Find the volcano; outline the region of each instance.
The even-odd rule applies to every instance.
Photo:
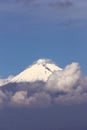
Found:
[[[12,83],[17,82],[15,83],[24,82],[32,82],[41,81],[46,82],[51,74],[55,71],[58,71],[63,70],[61,68],[54,64],[51,60],[47,59],[40,59],[38,60],[31,65],[29,66],[23,71],[14,77],[10,82]]]

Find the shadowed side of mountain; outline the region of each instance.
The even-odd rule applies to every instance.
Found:
[[[33,92],[40,91],[42,90],[43,92],[43,89],[46,83],[42,81],[37,81],[35,82],[30,83],[28,82],[22,82],[16,83],[18,82],[11,83],[7,83],[9,84],[3,85],[0,89],[0,90],[4,91],[2,92],[9,91],[7,92],[12,91],[14,93],[18,91],[29,91],[30,95],[32,91]]]

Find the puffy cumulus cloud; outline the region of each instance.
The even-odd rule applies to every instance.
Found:
[[[21,106],[19,105],[24,106],[24,105],[27,106],[31,106],[38,107],[36,106],[43,107],[50,105],[51,101],[51,98],[49,94],[44,92],[41,92],[37,93],[37,92],[30,96],[29,96],[27,91],[19,91],[14,94],[13,95],[11,98],[11,104],[15,106],[16,105],[17,106]]]
[[[67,65],[64,69],[57,71],[56,71],[49,77],[47,82],[45,83],[41,81],[39,81],[32,83],[15,83],[4,85],[4,86],[0,88],[0,106],[6,105],[5,106],[9,105],[17,107],[23,106],[24,107],[28,106],[29,107],[46,107],[50,105],[57,104],[59,105],[75,104],[87,103],[87,77],[82,77],[81,72],[81,71],[80,67],[78,63],[73,63],[69,65]]]
[[[67,104],[65,105],[71,104],[69,105],[76,104],[80,104],[87,103],[87,87],[86,90],[83,88],[82,87],[84,86],[77,86],[77,88],[66,94],[62,95],[60,95],[54,98],[54,102],[58,104]],[[86,80],[86,82],[87,82],[87,81]],[[84,85],[84,84],[83,83],[83,85]]]
[[[19,91],[15,93],[11,98],[11,102],[14,104],[27,104],[27,91]]]
[[[6,94],[4,92],[0,91],[0,104],[3,104],[6,99]]]
[[[9,91],[11,92],[5,91],[0,90],[0,107],[5,106],[6,106],[10,105],[10,100],[12,97],[12,93],[14,92]]]
[[[48,89],[49,90],[58,92],[56,91],[62,91],[66,92],[71,91],[72,88],[76,86],[77,86],[78,82],[80,78],[81,72],[80,73],[80,68],[78,63],[73,63],[65,67],[65,69],[62,69],[64,70],[54,72],[54,74],[50,76],[46,85],[46,86]]]
[[[51,97],[48,93],[44,92],[41,92],[37,93],[37,92],[32,95],[29,96],[27,91],[18,91],[16,92],[10,96],[10,99],[8,98],[9,97],[4,94],[6,93],[2,93],[1,97],[3,97],[1,99],[5,98],[4,97],[5,95],[7,99],[9,99],[8,103],[13,106],[24,106],[39,107],[46,107],[50,105],[51,103]],[[3,99],[1,103],[5,102],[3,101]]]
[[[51,97],[48,93],[42,92],[41,93],[37,93],[30,97],[28,101],[31,106],[38,106],[43,107],[47,106],[51,104]]]

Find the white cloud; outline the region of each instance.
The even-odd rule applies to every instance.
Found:
[[[38,106],[43,107],[47,106],[51,104],[51,96],[48,94],[44,92],[40,92],[42,93],[37,93],[32,96],[28,99],[28,103],[32,106]]]
[[[0,104],[3,104],[6,98],[6,94],[4,92],[0,91]]]
[[[36,93],[31,96],[28,96],[28,92],[26,91],[19,91],[15,93],[11,98],[11,104],[18,106],[22,105],[25,106],[23,105],[28,106],[36,106],[34,107],[38,106],[40,107],[44,106],[44,107],[49,105],[51,101],[51,99],[50,95],[45,93],[45,92]]]
[[[54,72],[54,74],[50,76],[46,85],[47,89],[53,91],[62,91],[66,92],[71,91],[71,89],[77,85],[79,78],[80,80],[80,74],[81,76],[80,72],[80,68],[78,63],[72,63],[72,64],[65,67],[65,69],[62,69],[64,70]]]
[[[19,91],[15,93],[11,98],[11,102],[14,104],[20,104],[18,105],[22,104],[20,105],[25,104],[26,104],[27,99],[26,101],[27,95],[27,91]]]
[[[83,92],[83,93],[80,92],[84,90],[80,90],[82,89],[78,87],[78,88],[70,93],[68,93],[64,95],[59,95],[59,96],[54,98],[54,102],[57,104],[60,104],[65,105],[63,104],[67,105],[71,104],[70,105],[76,104],[80,104],[87,103],[87,92]],[[78,90],[77,89],[79,89],[79,93]]]
[[[1,106],[5,105],[20,106],[18,107],[22,106],[37,107],[44,107],[55,104],[74,104],[78,104],[87,103],[87,77],[82,77],[80,67],[78,63],[73,63],[71,64],[66,66],[63,70],[55,71],[49,78],[47,82],[47,83],[40,82],[36,82],[29,84],[28,83],[12,84],[8,86],[2,87],[0,89],[0,104]]]

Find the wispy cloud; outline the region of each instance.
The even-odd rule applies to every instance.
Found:
[[[37,1],[35,0],[14,0],[17,4],[24,3],[25,4],[29,4],[27,5],[32,4],[32,5],[39,2],[38,1],[38,0]]]
[[[57,1],[49,2],[48,6],[53,8],[56,9],[67,9],[73,6],[75,4],[73,2],[69,1],[63,1],[59,0],[61,1],[58,0]]]
[[[47,22],[56,24],[57,23],[61,27],[65,26],[68,27],[68,25],[73,26],[79,26],[86,25],[87,17],[87,2],[86,0],[80,1],[82,0],[53,0],[55,1],[49,0],[45,1],[39,0],[6,0],[0,0],[0,13],[3,15],[2,11],[4,14],[9,12],[9,16],[12,12],[15,14],[20,15],[20,13],[22,17],[26,17],[24,16],[24,12],[26,16],[28,21],[29,21],[28,17],[31,16],[31,18],[38,17],[38,19],[36,19],[36,21],[42,19],[43,22],[41,23]],[[34,22],[35,24],[35,20],[34,18]],[[37,7],[39,8],[36,8]]]
[[[17,2],[33,2],[35,0],[14,0]]]

